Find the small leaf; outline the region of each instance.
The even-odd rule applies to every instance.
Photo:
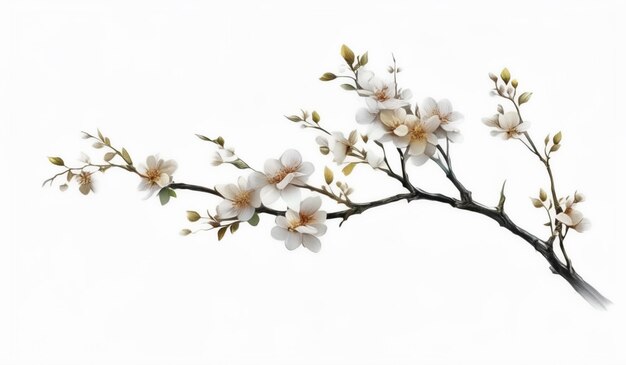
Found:
[[[360,66],[365,66],[368,62],[368,52],[366,52],[360,57],[359,62]]]
[[[190,222],[194,222],[198,221],[201,217],[196,211],[188,211],[186,212],[187,218]]]
[[[518,86],[518,81],[515,79],[514,78],[511,82],[511,85],[515,88],[519,87]]]
[[[105,145],[110,146],[111,144],[110,139],[107,137],[105,137],[104,142]]]
[[[223,137],[220,136],[214,141],[218,144],[223,147],[224,147],[224,145],[225,141],[224,141]]]
[[[180,231],[180,235],[185,236],[186,236],[192,233],[193,232],[189,229],[183,229]]]
[[[164,188],[159,191],[159,198],[161,205],[165,205],[169,202],[170,198],[170,195],[168,191],[167,192],[168,188]]]
[[[488,74],[488,75],[490,79],[494,82],[496,82],[498,78],[497,77],[495,74],[491,73]]]
[[[347,84],[341,84],[340,87],[345,90],[349,91],[353,91],[356,90],[356,86],[355,88],[353,85]]]
[[[105,154],[103,158],[104,160],[104,161],[108,162],[112,160],[116,155],[116,153],[114,152],[109,152]]]
[[[221,241],[225,234],[227,230],[227,227],[223,227],[219,229],[217,233],[218,241]]]
[[[356,162],[351,162],[353,163],[350,163],[343,168],[342,171],[345,176],[347,176],[352,172],[354,168],[357,164]]]
[[[304,120],[299,116],[297,115],[292,115],[290,116],[285,116],[287,119],[293,122],[299,122]]]
[[[49,161],[53,164],[59,166],[64,166],[65,164],[62,158],[58,157],[48,157]]]
[[[532,95],[532,92],[523,92],[518,98],[518,104],[521,105],[529,101]]]
[[[172,197],[176,198],[177,196],[176,192],[174,192],[176,191],[170,188],[167,188],[168,192],[168,195],[169,193],[170,197]]]
[[[550,150],[550,152],[555,152],[559,150],[561,146],[560,144],[556,144],[552,146]]]
[[[260,220],[260,218],[258,214],[256,212],[248,221],[248,223],[252,226],[257,226]]]
[[[326,167],[325,166],[324,173],[324,178],[327,185],[328,183],[328,185],[332,183],[334,179],[334,175],[333,172],[330,168]]]
[[[545,226],[551,226],[551,222],[547,222],[547,223],[542,224]]]
[[[131,158],[128,152],[125,148],[122,148],[122,150],[121,155],[124,160],[128,165],[132,165],[133,163]]]
[[[507,84],[510,80],[511,75],[510,74],[509,70],[506,68],[504,68],[501,72],[500,76],[504,83]]]
[[[543,202],[542,204],[541,200],[534,198],[530,198],[532,203],[535,208],[540,208],[544,207]]]
[[[545,137],[544,142],[544,144],[547,146],[550,140],[550,134],[549,134]]]
[[[329,147],[325,146],[320,146],[319,149],[321,154],[326,155],[328,155],[330,151]]]
[[[319,78],[322,81],[330,81],[336,79],[336,75],[332,73],[326,72]]]
[[[555,136],[554,134],[553,141],[553,142],[555,145],[559,144],[562,138],[562,133],[559,131]]]
[[[230,225],[230,230],[231,234],[233,234],[238,230],[239,226],[239,222],[236,222]]]
[[[540,187],[539,197],[542,202],[545,202],[547,199],[547,193],[541,188]]]
[[[71,170],[68,170],[67,175],[67,182],[70,182],[75,175]]]
[[[92,147],[98,149],[102,148],[103,146],[104,148],[104,144],[100,142],[96,142],[94,143],[93,143]]]
[[[320,122],[320,117],[317,111],[313,111],[312,114],[312,118],[313,122],[318,123]]]
[[[249,164],[248,166],[243,160],[239,159],[229,163],[240,169],[245,169],[249,168]]]
[[[341,46],[341,55],[346,62],[351,68],[353,64],[355,59],[355,57],[354,52],[346,45],[345,44]]]
[[[100,140],[103,141],[105,140],[103,139],[105,139],[103,135],[99,129],[97,129],[97,133]]]
[[[63,184],[59,186],[60,191],[63,192],[67,190],[68,189],[68,185],[67,184]]]

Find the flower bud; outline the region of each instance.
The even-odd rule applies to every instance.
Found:
[[[187,211],[187,218],[190,222],[194,222],[198,221],[201,217],[196,211]]]
[[[498,79],[499,78],[495,75],[496,74],[490,73],[488,74],[490,79],[494,82],[496,82]]]

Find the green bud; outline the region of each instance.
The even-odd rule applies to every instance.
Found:
[[[518,86],[518,81],[515,79],[514,78],[511,82],[511,85],[515,88],[519,87]]]
[[[529,101],[532,95],[532,93],[530,92],[523,92],[518,98],[518,104],[521,105]]]
[[[345,44],[341,46],[341,52],[340,50],[341,55],[348,65],[352,67],[353,63],[354,63],[355,57],[354,52]]]
[[[180,231],[180,235],[185,236],[186,236],[192,233],[192,231],[188,229],[183,229]]]
[[[326,167],[325,166],[324,173],[324,177],[326,184],[330,184],[332,183],[334,179],[334,175],[332,170],[330,168]]]
[[[320,119],[320,118],[319,114],[315,111],[313,111],[312,114],[312,118],[313,122],[318,123],[319,123]]]
[[[49,161],[53,164],[59,166],[63,166],[65,165],[63,159],[59,157],[48,157]]]
[[[510,74],[509,70],[506,68],[504,68],[501,72],[500,76],[504,83],[507,84],[510,80],[511,75]]]
[[[186,214],[187,214],[187,218],[190,222],[194,222],[198,221],[201,217],[196,211],[187,211]]]
[[[559,144],[562,138],[562,134],[560,131],[555,135],[554,135],[553,139],[553,143],[555,144]]]
[[[534,198],[531,198],[532,203],[535,208],[540,208],[544,207],[542,201],[538,199]]]
[[[322,81],[330,81],[336,79],[336,75],[332,73],[326,72],[328,73],[324,73],[319,79]]]
[[[539,194],[540,200],[543,202],[547,200],[547,194],[541,187]]]

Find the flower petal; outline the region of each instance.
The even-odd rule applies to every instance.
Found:
[[[241,209],[237,215],[237,218],[241,221],[247,221],[252,218],[255,212],[255,209],[251,206],[245,206],[245,207]]]
[[[261,200],[264,205],[269,205],[275,202],[280,196],[280,190],[279,190],[274,186],[276,185],[265,185],[261,190],[260,197],[261,195]]]
[[[315,253],[316,253],[320,252],[321,248],[321,241],[316,237],[312,235],[308,234],[303,234],[302,237],[302,243],[304,247]]]
[[[451,103],[448,99],[443,99],[438,102],[438,106],[439,114],[443,116],[446,116],[450,114],[453,110]]]
[[[560,214],[556,215],[556,219],[568,226],[572,226],[572,220],[567,214],[563,213],[558,213]]]
[[[438,104],[433,98],[429,97],[422,102],[422,105],[420,111],[423,118],[427,118],[438,113]]]
[[[289,149],[284,152],[280,158],[280,162],[286,167],[298,167],[302,162],[301,154],[296,150],[294,149]]]
[[[303,200],[300,204],[300,212],[301,214],[312,215],[320,209],[322,202],[321,198],[319,196],[315,196],[313,197],[309,197]]]
[[[288,230],[284,228],[279,226],[274,226],[271,231],[271,235],[274,239],[282,241],[286,240],[288,234]]]
[[[364,108],[358,109],[355,118],[358,124],[368,124],[372,123],[375,119],[376,118],[376,114],[371,113],[368,109]]]
[[[300,246],[302,241],[302,234],[297,232],[291,232],[291,231],[287,233],[287,237],[285,241],[285,245],[288,250],[294,250]]]
[[[283,189],[280,194],[282,198],[290,209],[298,210],[300,204],[301,194],[300,189],[291,185],[289,185]]]

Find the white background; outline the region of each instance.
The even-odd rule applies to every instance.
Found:
[[[624,123],[615,103],[622,98],[624,54],[616,23],[623,15],[616,2],[582,1],[524,2],[319,2],[85,1],[3,1],[0,10],[0,98],[3,212],[0,252],[0,364],[527,364],[623,364],[625,339],[624,241],[618,226],[621,222]],[[58,171],[45,158],[57,154],[74,164],[81,151],[98,156],[78,134],[100,128],[116,145],[126,147],[137,162],[154,153],[179,161],[176,181],[207,185],[232,181],[240,171],[209,166],[211,145],[194,138],[194,133],[225,137],[249,163],[261,167],[265,158],[277,157],[287,148],[297,148],[318,167],[312,182],[321,183],[321,167],[332,163],[318,152],[312,131],[299,129],[281,117],[303,108],[319,110],[326,128],[348,132],[355,127],[354,114],[363,101],[333,84],[316,80],[324,71],[336,72],[341,62],[338,51],[343,42],[359,53],[369,50],[371,69],[383,73],[393,51],[403,68],[400,85],[411,88],[417,100],[447,97],[466,118],[463,130],[467,141],[452,148],[456,172],[480,201],[495,205],[502,180],[507,179],[507,210],[520,225],[545,238],[544,215],[527,200],[548,180],[540,165],[520,144],[492,139],[479,119],[495,112],[496,100],[488,95],[490,84],[487,74],[508,66],[522,89],[535,92],[524,111],[536,140],[563,129],[563,146],[553,160],[559,192],[564,195],[580,189],[589,199],[580,208],[594,222],[591,232],[568,236],[568,249],[580,274],[616,303],[609,312],[594,311],[560,278],[550,274],[547,263],[524,242],[483,217],[429,202],[397,203],[351,218],[340,230],[332,220],[319,255],[301,249],[291,253],[269,235],[274,219],[263,215],[257,229],[246,226],[218,244],[213,232],[180,238],[187,209],[214,209],[216,198],[183,190],[166,208],[136,192],[137,178],[117,170],[98,177],[99,194],[82,197],[74,186],[67,192],[41,187],[41,181]],[[358,167],[347,180],[356,190],[354,200],[366,200],[402,192],[395,182]],[[455,193],[433,164],[411,170],[414,182],[432,191]]]

